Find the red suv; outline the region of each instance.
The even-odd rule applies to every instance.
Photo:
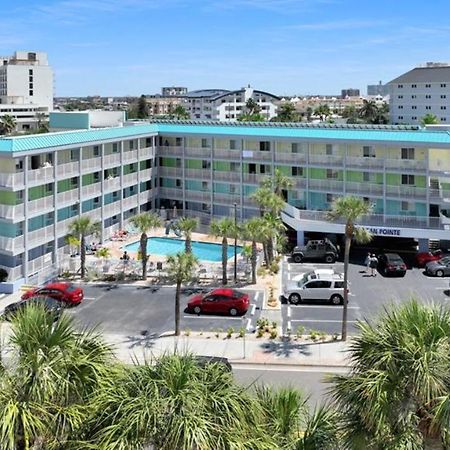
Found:
[[[198,314],[203,313],[220,313],[229,314],[233,316],[246,313],[249,307],[249,295],[240,291],[228,288],[218,288],[206,294],[199,294],[194,296],[187,304],[188,311]]]
[[[432,252],[420,252],[416,254],[415,259],[416,265],[419,267],[425,267],[427,263],[432,261],[436,261],[440,259],[445,256],[444,252],[441,250],[436,250]]]
[[[50,297],[63,302],[69,305],[75,305],[79,304],[83,300],[84,294],[82,288],[76,286],[71,283],[65,282],[56,282],[54,283],[49,283],[42,287],[34,288],[24,293],[21,298],[24,300],[37,296]]]

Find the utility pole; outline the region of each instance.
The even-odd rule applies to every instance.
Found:
[[[234,282],[236,285],[237,281],[237,204],[238,203],[234,202]]]

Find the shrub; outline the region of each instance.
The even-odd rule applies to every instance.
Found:
[[[310,330],[309,336],[312,341],[316,341],[318,337],[318,332],[314,330]]]
[[[261,317],[257,320],[257,327],[260,329],[266,329],[264,328],[268,327],[269,323],[268,319]]]
[[[191,332],[191,331],[188,327],[185,331],[185,336],[190,336]]]
[[[297,338],[301,338],[304,333],[305,329],[305,327],[303,326],[298,326],[296,332],[296,334]]]
[[[327,334],[323,331],[319,331],[321,332],[318,332],[319,339],[323,341],[325,341],[327,336]]]
[[[260,328],[258,328],[256,337],[259,338],[263,337],[264,335],[264,330]]]
[[[332,337],[333,341],[337,341],[339,337],[339,334],[335,333]]]
[[[257,270],[257,276],[260,277],[264,277],[266,274],[266,269],[263,267],[259,267]]]
[[[277,274],[279,271],[279,264],[277,262],[273,261],[270,266],[270,272],[273,274]]]
[[[245,335],[246,329],[243,327],[242,326],[239,330],[238,338],[239,336],[239,338],[243,338]]]
[[[275,321],[273,321],[271,325],[273,326],[271,327],[276,329],[277,327],[277,322]]]
[[[274,339],[278,336],[278,332],[277,329],[272,329],[270,332],[270,339]]]
[[[234,333],[234,329],[233,327],[229,327],[227,330],[227,338],[229,339],[231,338],[233,333]]]

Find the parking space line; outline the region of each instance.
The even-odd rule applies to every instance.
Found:
[[[287,330],[293,331],[292,330],[291,323],[290,319],[287,324]]]
[[[246,331],[250,331],[251,327],[251,318],[248,318],[247,320]]]
[[[240,317],[219,316],[208,315],[183,315],[183,317],[189,319],[189,318],[198,319],[204,319],[213,320],[217,319],[232,320],[241,320],[242,322],[242,318]]]
[[[255,294],[254,301],[257,302],[260,294],[260,292],[258,292]]]
[[[342,305],[296,305],[292,307],[298,308],[302,308],[321,309],[319,308],[333,309],[342,308]],[[347,309],[352,309],[357,310],[362,309],[358,306],[347,306]],[[291,308],[290,306],[287,308]]]
[[[291,316],[292,311],[290,306],[288,306],[287,311],[287,317],[290,318]]]
[[[255,313],[256,309],[256,304],[253,304],[252,307],[250,314],[252,317]]]
[[[84,297],[83,300],[96,300],[96,298],[92,297]]]
[[[342,320],[334,320],[316,319],[308,319],[310,320],[304,319],[292,319],[292,322],[311,323],[342,323]],[[351,323],[357,323],[358,321],[349,320],[346,322]]]

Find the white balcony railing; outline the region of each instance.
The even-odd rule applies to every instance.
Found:
[[[322,180],[320,179],[309,179],[309,189],[311,190],[330,191],[337,192],[335,191],[342,192],[343,192],[343,183],[342,181],[327,179]]]
[[[136,171],[135,173],[131,173],[124,175],[123,176],[123,184],[124,186],[128,186],[137,184],[138,180],[138,174]]]
[[[48,196],[44,197],[36,200],[30,201],[26,204],[27,211],[30,213],[33,213],[37,211],[43,211],[54,208],[53,194]]]
[[[153,170],[154,169],[151,168],[147,169],[141,170],[139,175],[141,183],[142,182],[147,181],[151,179],[153,174]]]
[[[148,191],[141,192],[139,195],[139,203],[142,205],[147,203],[151,201],[153,197],[153,192],[152,190],[148,190]]]
[[[427,193],[425,188],[420,188],[412,186],[408,186],[404,185],[396,186],[386,185],[386,195],[389,196],[415,198],[420,198],[425,199]]]
[[[426,168],[426,160],[420,160],[398,159],[385,159],[385,165],[386,169],[393,170],[407,170],[405,171],[411,170],[424,171]]]
[[[111,217],[112,216],[120,214],[121,209],[120,208],[120,201],[117,201],[115,202],[104,206],[104,217],[107,218]]]
[[[15,187],[22,186],[24,183],[24,175],[23,171],[18,173],[0,173],[0,186],[5,187]]]
[[[364,169],[364,168],[371,169],[378,169],[380,170],[384,168],[384,160],[379,158],[371,157],[352,157],[346,156],[346,164],[347,168],[351,168]]]
[[[35,184],[39,184],[39,185],[48,183],[53,181],[54,167],[47,167],[28,171],[27,178],[29,185]]]
[[[24,245],[24,240],[23,236],[21,236],[13,238],[8,237],[0,236],[0,248],[3,250],[10,252],[17,252],[23,249]]]
[[[95,197],[100,196],[102,195],[101,184],[100,182],[99,182],[87,185],[81,187],[82,197],[84,201],[87,197]]]
[[[138,201],[137,195],[134,195],[123,199],[122,202],[122,206],[124,211],[137,207]]]
[[[213,202],[219,202],[224,203],[228,205],[231,205],[235,203],[239,204],[240,202],[240,195],[237,193],[227,193],[229,194],[223,193],[214,193],[213,196]]]
[[[159,190],[159,196],[161,197],[175,199],[181,199],[183,194],[182,193],[182,189],[180,188],[172,188],[160,187]]]
[[[72,177],[79,174],[79,162],[69,162],[71,163],[59,164],[56,167],[56,175],[58,179],[62,179]]]
[[[14,205],[0,205],[0,218],[11,219],[12,219],[24,216],[24,207],[23,202],[22,204]]]
[[[22,267],[21,265],[13,268],[1,265],[0,264],[0,268],[1,268],[5,269],[8,274],[8,276],[7,280],[10,281],[14,281],[18,279],[23,277],[22,272]]]
[[[309,159],[309,163],[314,165],[333,166],[342,166],[344,157],[340,155],[326,155],[310,154]]]
[[[144,148],[140,148],[138,152],[139,154],[139,159],[143,160],[147,159],[151,159],[154,157],[155,153],[155,151],[153,147],[148,147]]]
[[[123,154],[123,160],[124,164],[126,161],[127,163],[137,161],[138,157],[138,151],[136,150],[130,150],[128,151],[124,151]]]
[[[161,156],[182,156],[183,152],[183,148],[180,146],[159,146],[158,149],[157,153]]]
[[[120,189],[120,177],[116,176],[118,177],[110,178],[108,178],[104,180],[104,191],[107,192],[115,191],[119,189]]]
[[[239,150],[216,149],[214,149],[214,150],[214,158],[227,160],[240,161],[241,157],[241,151]]]
[[[275,155],[275,162],[299,163],[304,163],[306,162],[306,154],[304,153],[296,153],[280,152],[276,152]]]
[[[104,159],[103,163],[105,168],[108,167],[116,167],[121,165],[120,154],[121,153],[113,153],[104,156]],[[100,163],[99,166],[97,167],[100,167]]]
[[[57,202],[59,206],[66,204],[72,204],[79,200],[79,190],[80,189],[76,188],[75,189],[57,194],[56,199],[57,197]]]
[[[211,199],[211,191],[201,191],[191,190],[187,190],[185,191],[186,201],[200,201],[204,203],[210,203]]]
[[[199,180],[210,180],[211,176],[211,172],[210,169],[185,169],[185,177],[187,178],[191,178]]]
[[[213,175],[213,180],[216,181],[225,181],[236,182],[240,182],[240,176],[241,176],[240,172],[236,171],[237,172],[224,171],[214,170]]]
[[[181,177],[182,177],[182,170],[184,170],[180,167],[159,167],[158,170],[158,176]]]
[[[49,225],[45,227],[28,233],[27,238],[27,242],[29,247],[33,247],[37,244],[43,244],[50,241],[54,239],[54,229],[53,225]]]
[[[211,157],[211,148],[203,148],[199,147],[201,148],[186,148],[185,151],[185,155],[186,157],[190,157],[208,159]],[[215,153],[216,155],[216,151],[214,151]]]
[[[383,195],[383,185],[371,183],[349,182],[345,185],[347,193],[355,194],[368,195],[376,195],[380,196]]]
[[[69,234],[69,227],[72,222],[76,219],[76,217],[72,217],[63,221],[57,222],[56,227],[56,233],[58,237],[64,236]]]
[[[95,158],[83,159],[81,162],[81,167],[83,172],[89,172],[95,170],[100,170],[101,168],[101,158],[99,157],[93,157]],[[119,162],[120,164],[120,160],[119,158]]]
[[[52,255],[53,254],[49,253],[45,255],[44,255],[33,260],[28,262],[27,272],[28,274],[32,274],[40,271],[45,268],[50,266],[53,264]]]
[[[83,214],[83,216],[87,216],[91,218],[92,221],[96,222],[100,222],[101,220],[101,207],[94,209]]]

